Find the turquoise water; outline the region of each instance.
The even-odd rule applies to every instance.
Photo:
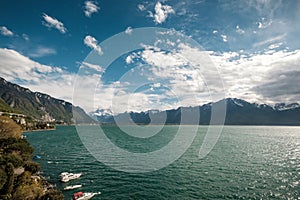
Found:
[[[154,172],[135,174],[117,171],[97,161],[86,149],[81,142],[75,127],[62,126],[53,131],[45,131],[25,133],[30,143],[35,149],[35,153],[42,156],[42,159],[36,161],[42,165],[43,175],[61,189],[67,185],[84,184],[81,189],[64,192],[66,199],[70,199],[73,193],[77,191],[95,192],[102,191],[101,195],[92,199],[300,199],[300,127],[275,127],[225,126],[218,142],[210,154],[203,159],[198,159],[198,153],[207,129],[205,126],[200,126],[193,143],[183,156],[167,167]],[[144,152],[157,150],[173,139],[178,126],[167,126],[158,134],[148,139],[135,139],[121,132],[118,127],[110,126],[103,128],[106,134],[114,144],[133,152]],[[64,171],[81,172],[85,173],[81,178],[67,183],[60,183],[58,175]],[[94,127],[85,127],[89,130]]]

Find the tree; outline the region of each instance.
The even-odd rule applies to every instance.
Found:
[[[64,197],[61,191],[57,190],[49,190],[46,194],[41,197],[41,200],[63,200],[64,198]]]
[[[8,117],[2,116],[0,116],[0,138],[4,138],[6,139],[10,137],[19,138],[21,137],[21,127],[14,122],[13,120]]]
[[[14,168],[12,164],[11,163],[7,163],[6,168],[5,166],[5,170],[7,177],[6,181],[2,188],[0,192],[3,195],[11,195],[12,189],[13,191],[14,181]]]
[[[18,186],[30,185],[32,184],[31,173],[29,171],[25,171],[25,172],[21,174],[21,175],[17,177],[17,182],[16,180],[15,186],[20,187]]]
[[[24,165],[25,171],[28,171],[32,173],[33,174],[37,173],[40,169],[40,165],[37,163],[30,161],[26,161]]]
[[[12,199],[15,200],[22,200],[26,199],[27,200],[33,200],[40,199],[42,196],[44,192],[43,193],[43,188],[40,187],[35,184],[32,184],[28,185],[22,185],[17,187],[13,195],[12,194]]]
[[[0,169],[0,191],[1,191],[3,187],[6,182],[7,178],[7,176],[4,170]]]
[[[16,168],[17,168],[23,165],[23,163],[22,159],[21,159],[18,157],[12,154],[10,154],[3,156],[3,157],[6,163],[12,163],[15,169]]]

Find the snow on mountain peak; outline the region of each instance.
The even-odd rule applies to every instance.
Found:
[[[288,110],[292,110],[300,107],[300,105],[297,103],[286,104],[284,103],[277,103],[279,104],[275,104],[274,109],[279,111]]]

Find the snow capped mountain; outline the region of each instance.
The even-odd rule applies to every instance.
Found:
[[[275,104],[274,109],[280,111],[288,110],[292,110],[300,107],[300,105],[298,103],[294,103],[288,104],[287,105],[284,103],[277,103],[279,104]]]
[[[247,104],[249,104],[249,103],[243,100],[235,98],[227,98],[226,101],[228,103],[232,103],[238,106],[243,107]]]
[[[89,114],[101,123],[107,123],[114,124],[116,119],[123,122],[124,124],[128,123],[128,118],[123,116],[130,114],[130,123],[146,124],[153,123],[158,124],[162,123],[171,124],[181,124],[181,108],[192,111],[199,110],[200,112],[200,119],[199,124],[207,125],[210,124],[211,117],[211,113],[213,106],[226,103],[226,115],[225,124],[228,125],[300,125],[300,106],[298,103],[286,104],[282,103],[272,106],[265,104],[250,103],[244,100],[235,98],[227,98],[216,102],[208,103],[201,106],[189,107],[181,107],[174,109],[162,111],[156,110],[150,110],[142,112],[131,112],[116,114],[114,115],[110,109],[99,109],[92,113]],[[184,123],[191,124],[193,120],[188,120]]]
[[[111,123],[115,122],[113,120],[114,113],[109,109],[102,109],[98,108],[96,111],[92,112],[89,113],[89,114],[93,119],[98,121],[102,123]]]
[[[96,111],[88,113],[92,116],[102,117],[107,116],[113,116],[113,112],[109,109],[97,109]]]
[[[144,113],[147,113],[152,114],[156,114],[160,112],[159,110],[155,109],[156,110],[152,109],[154,110],[149,110]]]

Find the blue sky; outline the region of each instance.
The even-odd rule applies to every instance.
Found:
[[[259,103],[298,102],[300,91],[298,87],[300,71],[299,67],[300,55],[299,49],[300,45],[300,2],[295,0],[287,1],[263,0],[243,1],[223,0],[145,1],[124,0],[79,1],[0,1],[0,76],[8,80],[29,88],[34,91],[40,91],[72,102],[75,78],[84,80],[85,87],[89,87],[90,81],[97,81],[94,100],[84,98],[76,103],[90,111],[98,107],[113,109],[117,112],[129,110],[166,109],[184,105],[196,105],[211,101],[211,93],[222,93],[226,97],[235,97]],[[199,56],[195,50],[186,43],[179,43],[176,52],[165,52],[154,44],[141,46],[141,49],[119,57],[106,69],[98,63],[93,63],[99,76],[94,75],[90,77],[77,74],[79,69],[84,65],[85,60],[91,51],[98,54],[100,59],[107,55],[101,43],[114,35],[125,31],[127,35],[134,35],[135,29],[144,27],[160,27],[176,31],[196,41],[207,54],[217,68],[216,72],[223,83],[222,91],[218,91],[219,85],[213,83],[214,77],[201,77],[205,68],[201,68],[200,74],[194,74],[200,69],[189,66],[189,62],[184,62],[181,57],[193,60],[189,55]],[[146,85],[140,85],[138,90],[130,91],[128,86],[138,82],[141,77],[148,80],[156,80]],[[131,78],[125,81],[120,79],[124,74]],[[130,99],[127,103],[119,99]],[[115,104],[122,105],[117,108],[113,108]],[[135,68],[135,72],[129,71]],[[112,103],[114,98],[116,102]]]

